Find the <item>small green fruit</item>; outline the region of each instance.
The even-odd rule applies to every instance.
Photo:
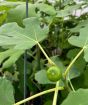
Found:
[[[54,66],[50,67],[47,71],[47,76],[50,81],[55,82],[61,79],[62,75],[60,68],[57,67],[57,66]]]

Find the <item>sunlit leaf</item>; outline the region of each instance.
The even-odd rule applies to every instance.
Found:
[[[48,28],[47,26],[43,27],[40,26],[40,20],[39,22],[38,18],[28,18],[24,20],[23,19],[23,23],[25,27],[23,28],[20,27],[16,24],[18,23],[13,22],[15,23],[9,23],[5,24],[0,27],[0,46],[4,48],[9,46],[10,49],[10,45],[13,53],[13,54],[10,55],[10,52],[8,55],[8,52],[4,52],[0,54],[1,57],[0,62],[1,64],[3,60],[7,58],[10,58],[6,60],[3,64],[3,68],[7,68],[9,67],[17,61],[20,56],[24,53],[24,50],[32,48],[36,43],[37,45],[37,41],[39,42],[43,40],[47,37],[48,32]],[[5,57],[4,55],[5,53]]]
[[[42,28],[40,25],[40,21],[36,18],[28,18],[24,20],[23,19],[23,23],[25,27],[23,28],[19,27],[14,21],[14,23],[10,23],[4,24],[4,25],[0,27],[0,46],[6,46],[10,45],[11,46],[13,45],[15,49],[28,49],[32,48],[36,43],[37,45],[36,39],[38,42],[41,41],[47,37],[48,31],[48,27],[46,27],[46,26]]]

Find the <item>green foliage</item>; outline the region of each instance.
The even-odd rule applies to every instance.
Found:
[[[88,88],[88,64],[87,66],[88,58],[88,37],[87,33],[88,23],[88,14],[86,13],[81,14],[78,18],[76,12],[76,11],[80,9],[82,11],[86,8],[88,4],[87,0],[85,0],[85,2],[77,4],[75,1],[71,0],[57,0],[53,3],[52,1],[52,3],[48,0],[29,0],[28,14],[28,18],[26,18],[26,6],[24,0],[10,0],[6,1],[0,2],[0,104],[5,105],[13,105],[11,104],[18,105],[13,102],[17,102],[23,99],[24,73],[24,58],[23,53],[24,55],[25,50],[27,50],[27,85],[26,83],[27,89],[27,95],[28,97],[39,92],[44,90],[45,93],[55,91],[54,99],[53,101],[53,105],[56,105],[56,100],[58,105],[76,105],[80,104],[86,105],[88,104],[87,99],[88,90],[86,89],[85,88]],[[54,82],[51,82],[47,77],[47,73],[46,75],[47,69],[47,68],[53,67],[51,66],[55,66],[59,67],[62,73],[62,77],[59,82],[59,86],[57,84],[55,88],[48,91],[45,89],[49,89],[53,87],[54,87],[54,85],[58,83]],[[53,94],[46,95],[29,102],[28,104],[51,105],[52,103],[51,99],[52,101]],[[11,83],[10,84],[10,80],[13,83],[13,88]],[[37,97],[40,93],[36,95],[34,96]],[[81,54],[78,53],[82,50]],[[13,93],[13,89],[14,87],[14,95]],[[61,90],[58,91],[59,88],[61,88]],[[30,97],[29,99],[33,99],[33,96],[32,98]],[[66,71],[68,71],[67,73],[66,75]],[[79,88],[83,88],[85,89],[81,89]],[[57,98],[57,94],[58,92],[58,96]]]
[[[22,2],[14,2],[2,1],[4,2],[0,2],[0,6],[2,6],[6,8],[7,7],[11,7],[16,6],[24,3]]]
[[[36,18],[28,18],[30,19],[25,19],[24,22],[25,28],[23,28],[19,27],[16,23],[9,23],[4,25],[0,27],[0,38],[1,36],[0,40],[1,40],[0,46],[13,46],[14,49],[23,50],[29,49],[33,47],[36,43],[37,45],[37,40],[38,42],[41,41],[47,37],[48,29],[48,27],[44,26],[46,27],[42,28],[40,27],[40,23],[38,19]],[[24,51],[16,51],[18,52],[14,53],[15,54],[11,56],[10,59],[3,64],[3,68],[7,68],[8,67],[12,64],[16,62],[16,61]],[[2,61],[7,57],[5,57],[0,61]]]
[[[84,67],[85,69],[86,63],[84,59],[83,60],[83,55],[81,55],[76,61],[72,67],[71,71],[69,73],[69,78],[72,79],[79,76],[83,73]],[[67,54],[67,57],[72,60],[77,54],[80,50],[81,49],[76,49],[78,48],[70,50],[69,51]]]
[[[41,70],[35,74],[35,80],[39,81],[38,82],[38,83],[43,84],[54,84],[54,83],[50,81],[47,77],[46,70]]]
[[[79,32],[79,36],[73,36],[68,39],[69,43],[71,43],[73,45],[77,46],[77,47],[80,47],[83,48],[85,46],[86,48],[84,49],[84,57],[86,61],[88,61],[88,54],[87,53],[88,52],[88,49],[87,49],[87,43],[88,43],[88,35],[87,35],[87,28],[88,26],[87,23],[88,21],[85,22],[85,21],[77,26],[75,29],[73,28],[73,31]],[[80,28],[80,29],[79,28]],[[79,30],[78,29],[79,29]],[[85,37],[84,37],[85,36]]]
[[[2,68],[4,69],[9,67],[13,65],[14,63],[15,65],[15,63],[21,55],[21,53],[22,55],[24,51],[22,50],[18,50],[10,49],[8,50],[7,50],[3,52],[0,53],[0,64],[4,61]],[[5,61],[3,60],[8,59]]]
[[[48,101],[43,105],[51,105],[52,103],[52,101],[50,100]]]
[[[39,4],[35,4],[37,8],[38,8],[40,12],[43,12],[49,15],[55,15],[56,13],[55,9],[53,9],[55,8],[47,4],[41,3]]]
[[[37,45],[37,40],[38,42],[46,38],[48,33],[48,27],[44,26],[46,27],[42,28],[40,27],[40,23],[38,19],[36,18],[27,18],[29,19],[25,19],[23,22],[23,23],[25,27],[23,28],[19,27],[16,23],[11,23],[5,24],[0,27],[0,46],[12,46],[16,49],[28,49],[32,48],[36,43]]]
[[[4,69],[9,67],[14,64],[16,63],[14,62],[16,62],[23,52],[24,51],[19,50],[17,51],[10,56],[8,60],[7,60],[3,63],[3,67],[2,68]],[[13,49],[13,51],[14,51],[14,50]]]
[[[63,9],[65,10],[61,10],[57,12],[57,17],[63,17],[63,18],[67,16],[72,15],[72,13],[75,9],[76,11],[78,9],[82,6],[78,4],[79,5],[67,6]]]
[[[40,3],[39,5],[38,3],[32,4],[29,3],[28,13],[28,17],[40,17],[42,12],[43,13],[50,15],[55,15],[56,13],[55,9],[51,6],[46,4]],[[23,25],[22,22],[25,17],[26,17],[25,13],[26,15],[26,10],[25,12],[26,7],[24,3],[21,5],[16,6],[16,8],[14,8],[9,11],[8,10],[7,17],[7,22],[16,22],[20,25],[22,26]]]
[[[87,101],[88,95],[88,89],[80,89],[75,92],[73,92],[69,93],[68,97],[67,98],[61,105],[75,105],[73,104],[78,105],[82,105],[80,104],[87,105],[88,103],[88,99]]]
[[[25,4],[23,4],[21,5],[16,6],[16,8],[14,8],[9,11],[8,10],[7,17],[7,22],[17,22],[19,25],[23,26],[22,21],[23,23],[23,19],[25,19],[26,15],[25,16],[26,12],[25,10],[26,8]],[[35,7],[36,8],[34,4],[29,4],[29,10],[28,8],[29,14],[28,12],[29,17],[36,17],[37,15],[35,11]],[[20,15],[20,13],[21,13],[21,14]]]
[[[13,94],[14,96],[13,92],[14,94],[13,87],[10,81],[5,78],[0,77],[0,104],[3,105],[10,105],[14,104],[15,100],[14,101],[14,97]]]

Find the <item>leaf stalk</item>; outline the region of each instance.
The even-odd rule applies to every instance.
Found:
[[[56,84],[54,96],[53,100],[53,104],[51,105],[56,105],[57,103],[58,90],[59,84],[59,80]]]
[[[66,77],[72,66],[79,57],[83,52],[85,48],[86,47],[83,47],[73,60],[71,62],[64,73],[63,76],[63,77],[67,78]]]
[[[56,88],[52,88],[52,89],[47,90],[34,95],[30,97],[16,103],[13,105],[20,105],[35,98],[48,93],[55,91]],[[65,88],[61,87],[58,87],[58,90],[63,90]]]

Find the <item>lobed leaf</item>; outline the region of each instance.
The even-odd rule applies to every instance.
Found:
[[[88,22],[87,20],[86,22],[83,22],[83,24],[82,23],[80,24],[78,26],[72,29],[74,32],[79,32],[79,36],[72,36],[68,39],[68,41],[71,44],[75,46],[83,48],[84,46],[87,47],[84,49],[84,57],[86,61],[88,62],[88,32],[87,32],[88,26],[86,22]],[[79,28],[80,28],[80,29]],[[79,29],[79,30],[78,29]]]
[[[40,20],[39,22],[38,18],[32,17],[33,18],[28,18],[23,20],[23,23],[25,27],[23,28],[19,27],[17,24],[18,23],[13,22],[15,23],[9,23],[5,24],[0,27],[0,46],[9,46],[7,45],[12,46],[14,46],[15,49],[28,49],[32,48],[36,43],[37,45],[37,40],[38,42],[41,41],[47,37],[48,31],[48,27],[46,26],[42,28],[41,26],[40,28]]]

